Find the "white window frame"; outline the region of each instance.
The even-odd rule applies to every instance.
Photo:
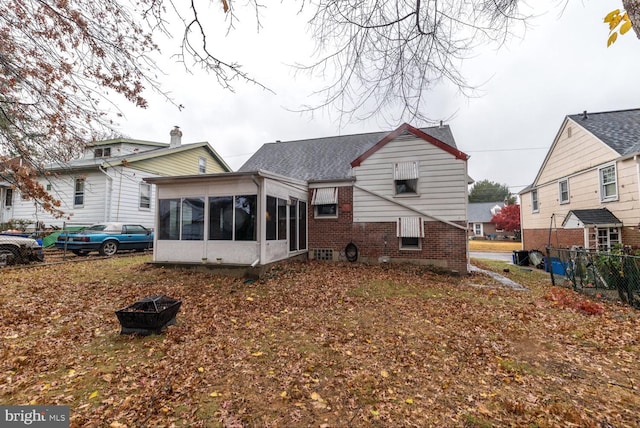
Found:
[[[141,182],[139,186],[139,210],[145,211],[149,211],[151,208],[151,200],[152,192],[151,183]],[[144,205],[145,197],[146,195],[146,206]],[[145,193],[144,189],[148,189]]]
[[[473,232],[474,236],[483,236],[483,223],[473,223]]]
[[[199,157],[198,162],[198,173],[201,174],[206,174],[206,158],[202,157]]]
[[[323,219],[333,219],[338,218],[338,187],[333,187],[329,188],[316,188],[314,190],[311,202],[314,208],[314,218]],[[334,207],[333,209],[334,213],[330,214],[324,214],[319,212],[319,207],[322,206]]]
[[[620,228],[616,227],[601,227],[596,229],[597,249],[601,251],[611,251],[615,245],[621,243],[621,232]]]
[[[100,148],[95,148],[94,151],[94,158],[107,158],[111,156],[111,147],[102,147]]]
[[[534,188],[531,192],[531,202],[532,212],[535,213],[539,212],[539,199],[538,190]]]
[[[394,173],[393,191],[395,196],[400,197],[412,197],[419,196],[418,186],[419,184],[419,165],[418,161],[410,161],[408,162],[402,162],[394,163],[394,168],[393,175]],[[398,188],[399,182],[411,182],[413,188],[413,191],[398,192]]]
[[[4,201],[4,206],[5,208],[9,208],[13,206],[13,195],[14,193],[12,188],[5,188]]]
[[[559,180],[558,185],[559,197],[558,195],[559,204],[566,204],[570,202],[570,198],[569,183],[568,179],[561,179],[563,180]],[[563,192],[563,184],[566,188],[566,192]],[[566,199],[563,198],[563,193],[566,193]]]
[[[405,251],[421,251],[422,249],[422,238],[408,237],[400,237],[399,239],[400,243],[399,245],[399,249]],[[412,242],[414,240],[417,239],[417,244],[415,244],[407,242],[407,241],[412,240]]]
[[[612,163],[601,167],[598,170],[599,179],[600,195],[601,202],[605,202],[618,200],[617,171],[616,163]],[[608,170],[613,169],[613,180],[611,181],[605,182],[605,178]],[[615,194],[607,194],[607,186],[612,186],[615,190]]]
[[[73,203],[74,208],[80,208],[84,207],[85,197],[86,178],[75,178],[74,182],[74,186]],[[79,191],[78,189],[79,188],[78,184],[81,183],[81,187]],[[81,203],[78,203],[78,198],[81,198]]]

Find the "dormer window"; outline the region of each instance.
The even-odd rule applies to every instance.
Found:
[[[103,148],[98,148],[94,149],[94,158],[106,158],[111,156],[111,149],[110,147],[107,147]]]

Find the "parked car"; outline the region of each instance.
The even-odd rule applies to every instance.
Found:
[[[42,247],[35,239],[7,234],[8,235],[0,234],[0,265],[10,265],[22,263],[29,263],[33,261],[44,261],[44,253]]]
[[[69,250],[77,255],[85,255],[92,251],[97,251],[104,256],[111,256],[122,250],[136,250],[140,251],[153,247],[153,231],[141,225],[120,223],[116,222],[109,222],[95,224],[80,231],[74,232],[64,232],[59,235],[55,243],[56,248]]]

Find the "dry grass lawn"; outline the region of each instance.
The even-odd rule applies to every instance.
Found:
[[[551,287],[545,274],[511,266],[506,276],[530,288],[525,292],[502,288],[487,276],[452,277],[409,266],[314,263],[287,263],[274,268],[266,279],[254,282],[147,266],[145,256],[3,271],[0,276],[0,403],[70,405],[73,427],[139,427],[143,426],[220,427],[626,427],[640,426],[640,399],[637,381],[640,377],[640,315],[632,309],[612,303],[589,301],[571,291]],[[120,335],[114,311],[142,297],[163,294],[183,300],[177,323],[163,334],[151,336]],[[508,265],[495,262],[484,266],[500,272]]]
[[[514,250],[522,250],[522,242],[508,241],[486,240],[469,240],[469,247],[470,251],[489,252],[508,252],[510,253]]]

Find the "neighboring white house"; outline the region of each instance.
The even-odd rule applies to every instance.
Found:
[[[227,172],[231,169],[207,142],[181,144],[181,131],[176,127],[171,132],[171,143],[163,143],[121,138],[88,143],[81,158],[64,164],[51,164],[46,167],[47,175],[38,177],[39,181],[52,196],[61,202],[60,208],[66,215],[62,218],[55,218],[29,199],[25,199],[7,183],[0,183],[0,223],[15,219],[24,219],[42,223],[46,226],[60,227],[64,224],[89,224],[108,221],[127,222],[153,227],[155,215],[155,187],[143,179],[152,177],[171,176]]]

